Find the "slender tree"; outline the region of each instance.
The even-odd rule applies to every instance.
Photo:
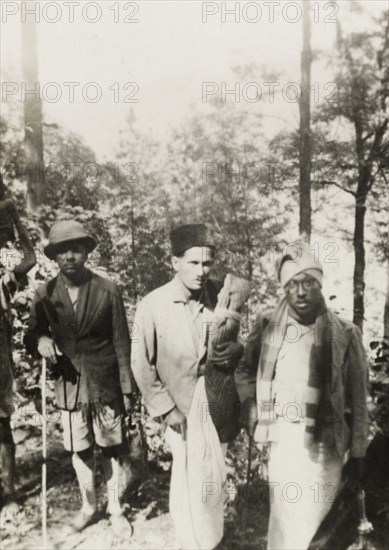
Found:
[[[351,141],[346,141],[342,138],[322,143],[320,155],[325,157],[327,166],[331,166],[333,174],[324,183],[334,185],[353,196],[355,200],[355,211],[353,240],[355,259],[353,283],[354,293],[354,313],[353,320],[362,330],[364,318],[365,266],[365,219],[368,206],[368,198],[377,182],[382,180],[388,153],[387,137],[389,120],[386,104],[388,96],[389,53],[389,21],[385,13],[378,22],[378,29],[370,32],[354,33],[344,37],[339,23],[337,35],[337,53],[335,76],[335,82],[337,86],[337,100],[323,105],[318,119],[327,124],[343,122],[346,135],[348,128],[352,133]]]
[[[25,151],[28,207],[29,210],[33,210],[44,202],[46,194],[44,167],[43,144],[42,119],[41,97],[39,91],[37,48],[37,39],[36,22],[31,16],[27,16],[22,28],[22,51],[24,83],[26,91],[24,101]],[[32,9],[35,3],[30,1],[26,3]]]
[[[387,280],[386,295],[384,311],[384,336],[389,342],[389,258],[388,256],[386,261],[387,271]],[[387,249],[389,253],[389,233],[388,231],[387,244]]]
[[[300,113],[300,136],[299,159],[300,174],[299,177],[299,231],[302,238],[309,242],[311,234],[311,116],[310,93],[312,56],[311,45],[310,0],[302,0],[303,20],[303,47],[301,57],[301,93],[299,105]]]

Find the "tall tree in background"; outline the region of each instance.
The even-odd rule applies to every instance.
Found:
[[[169,145],[171,162],[164,175],[165,181],[169,182],[169,191],[171,198],[171,211],[175,220],[196,219],[205,220],[213,226],[218,243],[218,267],[221,273],[229,269],[237,270],[252,282],[255,289],[255,300],[260,299],[262,304],[275,294],[276,283],[266,280],[265,271],[271,264],[276,245],[286,238],[283,234],[286,224],[289,197],[281,196],[277,187],[285,182],[278,182],[265,162],[268,151],[268,143],[263,133],[260,109],[249,106],[215,100],[210,102],[207,117],[194,113],[183,128],[177,129]]]
[[[31,15],[26,17],[25,21],[22,25],[22,52],[24,83],[26,91],[24,102],[25,147],[28,209],[33,210],[44,202],[46,194],[44,170],[43,143],[41,100],[39,90],[37,51],[37,36],[35,19]],[[26,4],[33,11],[35,2],[28,1]]]
[[[302,238],[309,242],[311,234],[311,126],[311,115],[310,94],[312,54],[311,49],[311,44],[310,1],[302,0],[303,20],[303,47],[301,57],[301,95],[299,104],[300,114],[300,136],[299,159],[299,204],[300,208],[299,223],[299,231]]]
[[[335,185],[353,196],[355,200],[355,212],[353,242],[355,254],[355,262],[353,282],[354,288],[354,315],[353,320],[362,330],[364,321],[365,259],[365,219],[369,196],[374,188],[383,182],[388,151],[387,136],[389,119],[386,103],[388,99],[389,57],[388,39],[389,23],[385,13],[374,32],[353,33],[344,37],[339,23],[337,38],[338,57],[334,59],[335,65],[335,81],[337,88],[337,100],[322,105],[318,118],[324,125],[323,132],[325,139],[318,155],[327,166],[331,166],[331,175],[323,178],[326,184]],[[344,135],[333,139],[327,138],[331,133],[331,124],[342,125]]]
[[[139,132],[134,114],[130,112],[128,119],[128,127],[120,133],[120,142],[115,164],[112,171],[112,180],[108,190],[110,194],[100,208],[105,214],[105,218],[111,227],[112,250],[113,262],[107,266],[118,274],[122,285],[124,285],[133,304],[137,303],[138,299],[157,287],[168,281],[171,273],[170,254],[168,243],[169,227],[166,202],[168,202],[164,185],[159,146],[154,137]]]
[[[384,337],[389,340],[389,258],[387,261],[387,282],[386,295],[384,311]],[[389,246],[389,241],[388,244]]]

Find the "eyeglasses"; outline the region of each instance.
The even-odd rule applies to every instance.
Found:
[[[317,283],[316,279],[312,278],[305,278],[307,279],[299,280],[293,280],[293,279],[288,283],[287,288],[289,294],[294,294],[296,293],[298,289],[300,284],[301,284],[304,290],[308,291],[314,288],[317,288]]]

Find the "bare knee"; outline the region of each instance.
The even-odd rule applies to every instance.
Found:
[[[120,452],[120,451],[122,447],[121,445],[114,445],[116,446],[104,447],[99,447],[104,457],[110,459],[112,458],[117,459],[121,453]]]
[[[87,448],[87,449],[73,453],[74,458],[77,460],[77,458],[86,463],[91,462],[89,461],[93,460],[94,454],[93,447],[92,447]]]

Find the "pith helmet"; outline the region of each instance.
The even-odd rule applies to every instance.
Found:
[[[44,252],[49,259],[54,260],[57,253],[57,246],[60,244],[71,241],[81,241],[89,254],[97,245],[96,239],[87,233],[83,226],[79,222],[72,220],[58,221],[51,227],[49,235],[49,242],[44,249]]]

